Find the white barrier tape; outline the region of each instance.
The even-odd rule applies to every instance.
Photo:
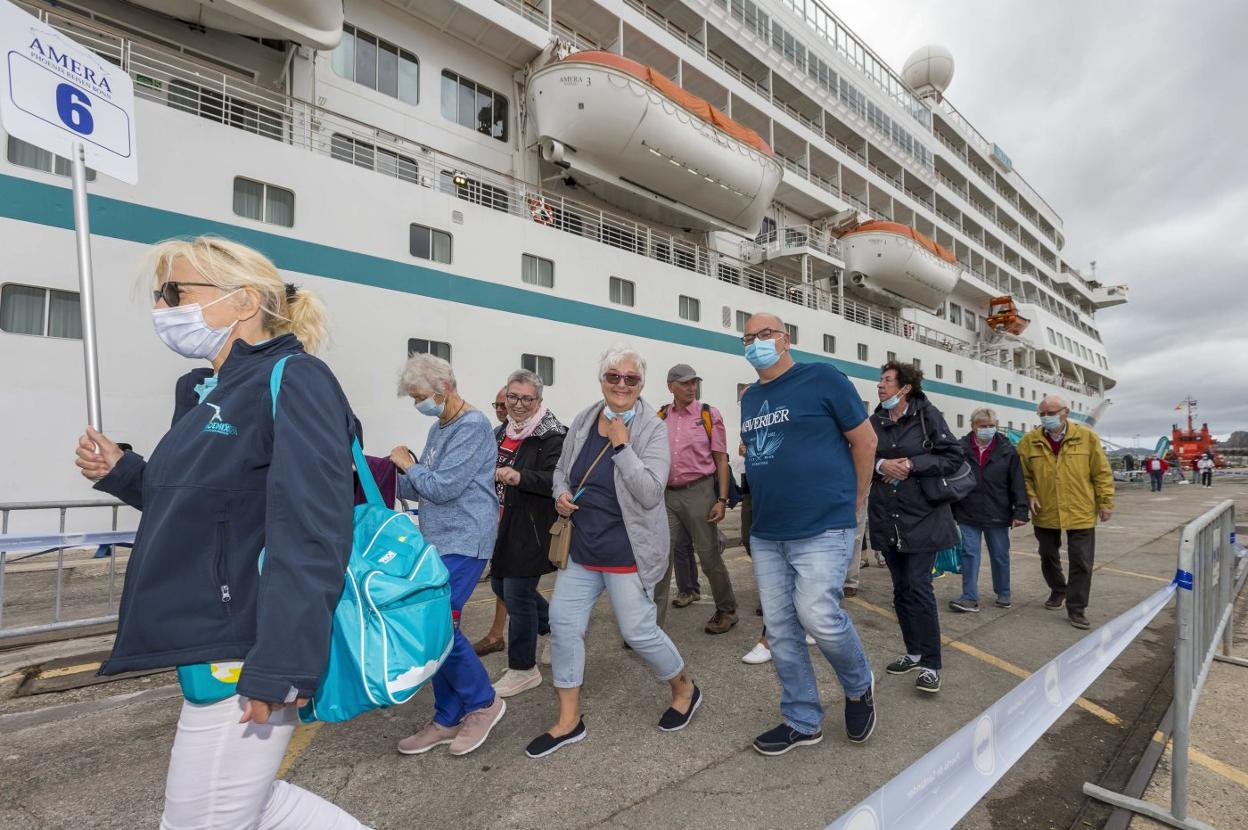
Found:
[[[1070,647],[1023,681],[974,719],[832,823],[827,830],[946,830],[953,827],[1027,751],[1156,616],[1166,606],[1177,587],[1172,583]]]
[[[11,553],[32,553],[51,549],[93,546],[104,544],[130,544],[134,542],[135,530],[86,533],[29,534],[10,534],[0,535],[0,552]]]

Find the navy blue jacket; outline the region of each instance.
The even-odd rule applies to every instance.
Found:
[[[1013,520],[1028,521],[1029,510],[1022,468],[1018,453],[1005,435],[997,434],[983,467],[979,463],[973,430],[963,440],[960,445],[976,479],[976,488],[967,497],[953,505],[954,516],[958,522],[981,528],[1009,527]]]
[[[333,612],[341,593],[351,544],[354,488],[350,444],[356,425],[345,395],[327,365],[304,351],[295,335],[284,335],[257,346],[237,340],[218,374],[218,385],[201,404],[193,388],[211,372],[198,369],[178,380],[173,424],[147,459],[128,451],[96,487],[143,511],[123,588],[116,641],[101,674],[223,660],[245,660],[237,690],[240,695],[268,702],[284,701],[292,687],[303,697],[315,692],[326,664]],[[274,420],[269,380],[273,364],[288,354]],[[264,548],[263,572],[258,566]]]

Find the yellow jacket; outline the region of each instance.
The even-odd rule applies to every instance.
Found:
[[[1055,529],[1084,529],[1096,527],[1098,509],[1113,509],[1114,484],[1108,459],[1097,434],[1089,428],[1068,420],[1066,434],[1059,453],[1055,456],[1042,428],[1036,427],[1021,438],[1017,448],[1023,470],[1027,495],[1040,501],[1040,509],[1033,512],[1032,521],[1036,527]]]

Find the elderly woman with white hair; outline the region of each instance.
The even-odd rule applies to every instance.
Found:
[[[667,571],[670,539],[664,495],[670,464],[667,430],[654,408],[640,397],[645,382],[646,361],[628,346],[614,346],[602,356],[598,373],[603,398],[582,410],[570,425],[552,481],[557,513],[574,520],[567,568],[558,573],[549,612],[553,676],[560,706],[557,724],[528,744],[526,755],[540,758],[587,737],[579,702],[585,662],[584,637],[595,602],[605,589],[625,642],[648,663],[654,674],[671,686],[671,705],[660,718],[658,728],[666,732],[684,729],[702,702],[701,692],[689,677],[682,656],[658,623],[653,589]]]
[[[980,407],[971,414],[971,432],[962,439],[961,446],[976,479],[975,489],[963,499],[953,505],[954,516],[959,525],[962,539],[962,593],[948,604],[952,611],[963,613],[977,613],[980,609],[978,585],[982,543],[986,541],[996,606],[1005,609],[1012,608],[1009,557],[1011,529],[1028,522],[1029,510],[1021,463],[1018,454],[1009,440],[1000,434],[997,416],[991,408]]]
[[[399,380],[399,394],[411,397],[419,413],[435,418],[419,460],[405,445],[394,448],[390,459],[400,468],[399,495],[419,501],[421,534],[437,549],[450,574],[455,632],[451,652],[433,680],[435,715],[420,731],[398,742],[402,754],[420,754],[446,743],[452,755],[466,755],[479,747],[505,712],[505,701],[495,693],[479,657],[459,627],[460,615],[493,552],[499,512],[494,477],[497,448],[489,419],[461,397],[449,362],[425,353],[410,356]]]

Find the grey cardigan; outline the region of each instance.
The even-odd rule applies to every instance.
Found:
[[[670,451],[666,425],[652,406],[639,397],[634,417],[629,426],[629,444],[620,452],[613,455],[615,488],[640,579],[645,588],[650,589],[662,579],[668,567],[670,537],[665,500],[665,492],[670,466]],[[576,415],[569,428],[553,478],[553,495],[556,500],[577,483],[569,481],[569,473],[579,453],[597,422],[597,414],[604,404],[597,402]]]

